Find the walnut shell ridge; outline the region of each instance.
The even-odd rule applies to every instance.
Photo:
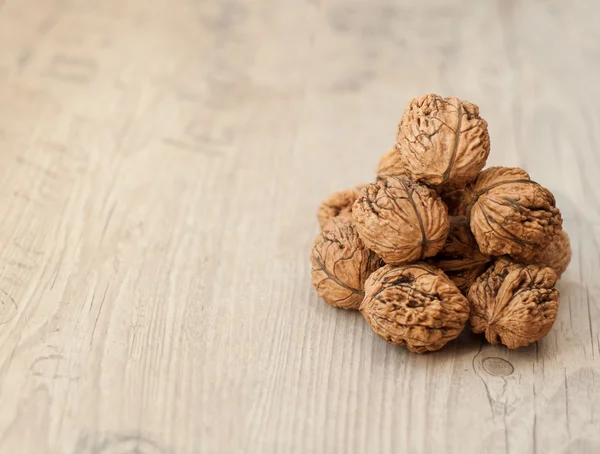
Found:
[[[439,253],[434,257],[426,261],[430,264],[442,270],[455,284],[461,292],[466,293],[478,277],[486,270],[490,263],[490,258],[484,254],[480,252],[478,245],[470,230],[468,221],[466,217],[450,217],[450,232],[445,244]]]
[[[410,101],[397,128],[397,144],[408,172],[414,180],[435,186],[444,185],[463,187],[475,179],[485,164],[490,151],[490,141],[487,122],[479,116],[479,108],[474,104],[453,97],[443,98],[434,94],[420,96]]]
[[[469,305],[467,300],[444,273],[422,262],[396,267],[387,265],[370,275],[365,285],[365,297],[360,307],[361,312],[374,332],[388,343],[406,346],[411,352],[420,353],[438,350],[457,337],[463,329],[469,316]]]
[[[314,240],[310,258],[312,266],[312,282],[319,295],[330,305],[345,309],[358,309],[364,295],[364,284],[369,275],[383,264],[380,258],[373,252],[366,247],[348,220],[336,218],[329,221],[326,227]]]
[[[391,176],[404,176],[408,174],[404,166],[404,162],[400,153],[396,146],[394,146],[382,156],[377,166],[376,171],[378,180],[384,179]]]
[[[523,265],[506,258],[501,258],[471,286],[468,295],[471,306],[470,325],[475,333],[485,333],[486,340],[493,344],[501,343],[512,349],[526,346],[543,338],[551,329],[556,319],[559,305],[559,292],[555,287],[557,276],[551,268],[540,268],[534,265]]]
[[[550,191],[530,179],[528,173],[518,168],[492,167],[481,173],[475,182],[468,186],[463,196],[463,203],[470,219],[471,229],[483,253],[492,256],[510,255],[519,260],[528,260],[548,246],[554,237],[561,231],[562,219],[560,212],[556,206],[554,197]]]
[[[565,230],[561,230],[546,248],[539,252],[527,263],[530,264],[534,264],[540,267],[549,267],[553,269],[559,279],[567,268],[571,261],[572,253],[569,236]]]
[[[355,227],[367,247],[376,252],[386,263],[396,265],[422,259],[433,256],[443,247],[449,230],[449,221],[446,207],[435,190],[412,181],[406,177],[389,177],[366,186],[354,204],[352,212]]]
[[[321,229],[324,229],[329,220],[337,217],[351,219],[352,207],[359,195],[362,188],[366,186],[364,183],[353,188],[333,193],[323,200],[318,209],[317,216]]]

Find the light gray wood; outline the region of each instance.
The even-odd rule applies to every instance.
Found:
[[[173,0],[0,0],[0,453],[120,454],[253,453],[600,453],[600,128],[600,7],[596,1],[563,1],[227,0],[209,1]],[[491,164],[522,166],[555,193],[573,243],[573,262],[561,282],[562,303],[555,329],[541,342],[515,352],[489,345],[468,332],[439,353],[419,357],[374,336],[359,314],[335,310],[318,299],[310,284],[309,247],[317,231],[316,206],[328,193],[373,179],[376,160],[393,143],[395,127],[409,98],[429,91],[477,102],[489,123],[492,140]]]

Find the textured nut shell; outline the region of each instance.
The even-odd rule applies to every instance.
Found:
[[[473,284],[469,291],[468,296],[471,306],[470,323],[475,333],[485,333],[486,340],[493,344],[501,343],[512,349],[526,346],[543,338],[551,329],[556,319],[559,303],[559,291],[554,287],[557,279],[556,275],[551,268],[540,268],[534,265],[523,265],[506,258],[502,258]]]
[[[458,336],[464,327],[469,315],[469,305],[467,300],[453,283],[441,271],[421,262],[414,264],[394,267],[387,265],[372,274],[365,284],[365,298],[360,307],[361,312],[375,333],[387,342],[406,346],[411,351],[418,353],[439,350],[448,342]]]
[[[397,130],[397,143],[409,174],[416,180],[435,186],[449,184],[455,186],[463,186],[474,180],[485,165],[490,149],[490,141],[486,121],[479,117],[479,110],[476,105],[453,97],[444,98],[430,93],[414,99],[408,104]]]
[[[433,258],[428,260],[428,263],[442,270],[456,285],[463,293],[467,292],[469,288],[475,281],[486,269],[490,262],[490,258],[479,251],[477,243],[470,230],[468,221],[466,217],[450,217],[450,232],[445,244],[441,251]]]
[[[460,203],[464,210],[467,217],[469,217],[472,209],[480,194],[485,192],[490,189],[510,183],[525,183],[530,181],[530,175],[524,170],[520,168],[512,168],[496,166],[497,167],[491,167],[481,172],[473,183],[468,185],[463,192],[462,199]]]
[[[345,309],[358,309],[364,295],[364,284],[368,276],[382,265],[381,259],[373,252],[367,249],[355,230],[348,221],[337,218],[330,221],[325,228],[314,240],[311,252],[312,276],[312,282],[318,293],[326,302],[333,306]]]
[[[449,221],[446,207],[434,189],[413,182],[406,177],[390,177],[369,185],[363,189],[353,207],[353,215],[355,228],[367,246],[374,251],[387,263],[396,265],[434,256],[444,245],[449,229]]]
[[[391,176],[402,176],[407,174],[402,157],[396,146],[394,146],[383,155],[378,164],[376,170],[378,179],[384,179]]]
[[[318,209],[317,216],[321,229],[324,229],[329,220],[337,217],[351,219],[352,207],[358,197],[360,190],[366,186],[364,184],[353,188],[331,194],[321,203]]]
[[[560,233],[555,236],[551,242],[545,249],[538,253],[527,263],[534,264],[540,267],[549,267],[553,269],[559,279],[567,268],[571,260],[572,254],[569,237],[565,230],[561,230]]]
[[[555,235],[560,232],[562,224],[561,212],[556,208],[554,197],[550,191],[529,179],[529,175],[521,169],[513,168],[493,167],[482,172],[478,178],[464,193],[463,202],[470,217],[471,229],[483,253],[492,256],[510,255],[519,260],[530,260],[548,245]]]

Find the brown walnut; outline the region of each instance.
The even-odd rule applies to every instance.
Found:
[[[555,205],[555,199],[551,192],[530,179],[529,175],[524,170],[517,168],[493,167],[482,172],[474,183],[469,185],[463,195],[463,204],[470,219],[471,229],[483,253],[492,256],[510,255],[519,260],[528,260],[548,246],[554,236],[560,232],[562,224],[561,214]]]
[[[436,186],[442,185],[463,186],[474,180],[485,165],[490,149],[490,141],[486,121],[479,117],[479,108],[474,104],[453,97],[443,98],[434,94],[420,96],[410,101],[398,126],[397,133],[397,143],[408,172],[414,180]]]
[[[326,227],[314,240],[311,252],[312,276],[312,282],[318,293],[326,302],[333,306],[345,309],[358,309],[364,295],[364,284],[369,275],[382,265],[381,259],[366,247],[348,220],[336,218],[329,221]]]
[[[471,286],[468,295],[471,306],[470,323],[475,333],[485,333],[486,340],[493,344],[501,343],[512,349],[526,346],[543,338],[551,329],[555,321],[559,305],[559,292],[555,287],[557,276],[551,268],[540,268],[534,265],[523,265],[506,258],[501,258]]]
[[[317,216],[321,229],[324,229],[329,220],[337,217],[351,219],[352,207],[360,192],[366,185],[363,184],[347,190],[336,192],[327,197],[320,205],[318,209]]]
[[[558,278],[560,278],[567,268],[571,260],[572,253],[568,234],[562,229],[553,239],[549,245],[544,249],[536,254],[531,260],[525,263],[534,264],[540,267],[549,267],[554,270]]]
[[[449,229],[449,221],[446,207],[434,189],[413,182],[405,176],[387,178],[366,186],[361,192],[353,207],[354,226],[366,245],[380,256],[386,263],[396,265],[434,256],[444,245]]]
[[[378,180],[384,179],[391,176],[402,176],[407,175],[406,169],[404,167],[404,162],[400,153],[396,146],[394,146],[382,156],[376,168],[377,176]]]
[[[441,271],[421,262],[395,267],[387,265],[372,274],[365,284],[365,297],[360,307],[361,312],[375,333],[387,342],[406,346],[412,352],[420,353],[439,350],[451,340],[456,338],[463,329],[469,316],[469,305],[467,300],[449,278]]]
[[[428,260],[428,263],[440,269],[454,282],[461,292],[465,293],[477,278],[485,271],[488,266],[490,261],[489,257],[480,252],[478,245],[470,230],[468,220],[464,217],[450,217],[450,232],[445,244],[439,253],[434,257]]]

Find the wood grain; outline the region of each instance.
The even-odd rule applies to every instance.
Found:
[[[600,16],[597,1],[442,1],[420,2],[384,0],[224,0],[205,2],[186,0],[0,0],[0,380],[0,453],[116,454],[261,453],[585,453],[600,453],[600,194],[597,183],[600,172]],[[556,327],[543,341],[515,352],[489,345],[467,332],[440,353],[420,357],[386,344],[373,335],[359,314],[335,310],[318,299],[310,284],[309,247],[318,228],[314,211],[328,193],[374,179],[374,165],[394,140],[395,127],[409,98],[429,91],[477,102],[490,127],[492,150],[489,164],[520,165],[555,193],[574,247],[573,262],[561,281],[562,303]]]

